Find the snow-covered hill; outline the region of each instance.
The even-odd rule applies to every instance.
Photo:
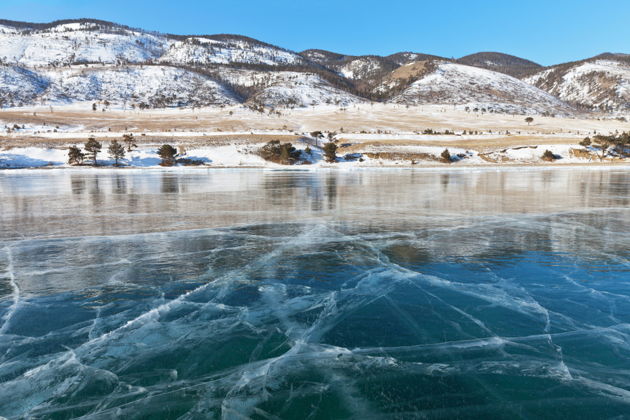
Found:
[[[530,113],[550,114],[567,113],[571,112],[570,107],[551,95],[518,79],[505,74],[479,68],[448,62],[440,62],[430,66],[424,66],[414,82],[413,72],[409,74],[407,79],[389,79],[377,89],[384,90],[396,88],[397,83],[411,83],[399,94],[392,98],[392,102],[406,104],[440,104],[463,105],[473,108],[484,108],[489,112]],[[406,65],[410,67],[416,63]]]
[[[306,65],[305,59],[296,53],[266,44],[249,38],[232,36],[215,36],[213,37],[188,37],[181,40],[170,40],[168,49],[165,54],[160,57],[159,61],[174,64],[259,64],[272,66],[277,65]]]
[[[83,63],[113,64],[118,63],[145,63],[155,61],[173,64],[254,64],[277,65],[298,65],[305,64],[305,59],[296,53],[246,37],[231,35],[197,36],[186,37],[160,34],[131,29],[123,26],[103,22],[86,20],[82,21],[29,27],[5,22],[0,28],[0,60],[5,63],[30,67],[41,66],[59,66]]]
[[[543,67],[535,62],[511,55],[494,52],[481,52],[462,57],[457,59],[457,63],[472,66],[483,68],[507,74],[516,77],[521,77],[539,70]]]
[[[243,99],[249,104],[270,107],[301,107],[326,104],[344,106],[365,101],[365,100],[343,90],[335,87],[318,75],[313,73],[282,71],[274,72],[247,70],[227,69],[220,72],[221,80],[234,87],[245,87],[249,94]]]
[[[84,69],[74,68],[45,72],[51,85],[40,99],[47,103],[86,101],[106,101],[116,104],[143,104],[151,107],[198,106],[229,104],[239,103],[237,97],[224,86],[206,76],[187,70],[165,66],[132,66],[128,67],[96,67]]]
[[[249,101],[267,106],[278,106],[299,107],[320,105],[325,104],[343,106],[347,106],[351,104],[363,102],[365,100],[333,87],[318,76],[313,74],[296,73],[290,74],[282,73],[280,74],[275,74],[272,82],[250,98]]]
[[[499,112],[540,113],[568,113],[572,109],[561,100],[587,106],[618,110],[630,108],[628,62],[616,57],[555,66],[522,81],[501,73],[519,74],[538,65],[529,61],[499,53],[478,53],[456,61],[414,52],[402,52],[383,57],[374,55],[350,56],[323,50],[309,50],[298,53],[240,35],[173,35],[157,33],[92,19],[81,19],[39,24],[0,20],[0,106],[6,107],[36,104],[53,104],[92,101],[107,101],[114,104],[143,104],[152,107],[192,106],[243,103],[276,107],[300,107],[323,104],[347,105],[365,101],[377,101],[410,104],[448,104],[484,108]]]
[[[113,63],[128,62],[137,63],[150,61],[159,58],[168,47],[168,41],[166,37],[145,32],[136,31],[116,25],[86,21],[82,22],[63,23],[49,27],[28,27],[24,28],[9,26],[8,24],[0,25],[0,60],[5,63],[29,67],[42,66],[58,66],[79,63]]]
[[[371,56],[367,56],[363,57],[357,57],[349,60],[338,67],[338,71],[346,78],[359,80],[371,78],[379,75],[388,70],[393,70],[396,66],[381,57]]]
[[[49,83],[47,79],[33,71],[17,66],[0,66],[0,107],[11,107],[20,106],[33,103],[36,98],[43,94],[48,87]]]
[[[164,66],[146,66],[91,66],[87,67],[75,66],[57,69],[41,70],[37,72],[18,67],[0,67],[0,94],[5,106],[15,106],[39,104],[64,104],[88,101],[93,102],[104,101],[120,105],[146,105],[150,107],[203,106],[239,103],[237,96],[226,87],[207,76],[183,69]]]
[[[595,107],[603,110],[626,111],[630,110],[630,57],[619,56],[619,59],[597,59],[555,66],[540,72],[524,80],[552,94],[565,101],[588,107]]]

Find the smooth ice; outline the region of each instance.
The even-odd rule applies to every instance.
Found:
[[[322,418],[622,418],[630,409],[630,175],[623,171],[572,169],[560,171],[452,172],[393,171],[319,172],[221,171],[169,172],[4,172],[0,180],[0,416],[11,418]]]

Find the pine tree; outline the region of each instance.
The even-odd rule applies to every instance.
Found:
[[[176,149],[172,146],[168,144],[163,144],[158,150],[158,154],[162,161],[161,164],[163,166],[172,166],[175,162],[175,157],[177,153]]]
[[[111,158],[115,160],[115,166],[119,166],[119,160],[125,157],[125,150],[122,144],[118,143],[118,141],[117,140],[113,140],[110,144],[108,148],[108,153]]]
[[[551,151],[547,149],[543,154],[541,158],[546,161],[553,161],[557,158],[556,157]]]
[[[579,144],[584,147],[587,147],[591,145],[591,139],[588,137],[587,137],[583,139]]]
[[[337,146],[334,142],[329,142],[324,145],[324,156],[326,161],[330,163],[332,163],[336,162],[337,158],[336,154]]]
[[[72,165],[75,165],[82,164],[85,157],[84,153],[75,145],[69,147],[68,152],[68,163]]]
[[[443,162],[447,163],[451,163],[452,159],[451,155],[448,149],[444,149],[444,151],[440,155]]]
[[[89,137],[88,141],[85,143],[84,147],[86,151],[86,157],[90,158],[93,162],[93,165],[96,166],[97,164],[97,154],[102,150],[102,144],[93,137]]]
[[[599,157],[601,162],[605,158],[608,151],[611,147],[616,147],[622,143],[621,139],[624,137],[618,137],[613,135],[609,136],[601,135],[597,135],[592,138],[592,142],[593,146],[599,148],[601,153]]]
[[[126,144],[127,148],[127,152],[131,152],[136,146],[137,148],[137,144],[135,144],[135,140],[132,133],[128,134],[124,134],[123,137],[123,142]]]

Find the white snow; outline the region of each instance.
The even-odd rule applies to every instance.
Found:
[[[363,57],[352,60],[340,67],[339,72],[345,77],[351,79],[364,78],[377,71],[381,69],[381,64],[376,58],[370,57]]]
[[[200,37],[191,37],[181,41],[171,41],[167,51],[159,60],[160,62],[182,64],[225,64],[240,63],[274,65],[302,64],[304,59],[295,53],[257,43],[237,39],[226,41],[222,41]]]
[[[159,58],[167,47],[168,43],[165,37],[121,29],[113,30],[95,30],[98,26],[91,24],[83,24],[75,23],[62,25],[46,30],[26,32],[11,31],[0,31],[0,60],[5,63],[16,64],[29,67],[59,65],[86,62],[116,63],[121,62],[133,62],[137,63]]]
[[[32,103],[34,99],[41,95],[48,88],[49,82],[45,77],[30,70],[15,66],[0,66],[0,107],[12,107]]]
[[[408,166],[414,160],[413,167],[440,166],[448,167],[473,165],[478,166],[505,166],[522,164],[549,165],[541,157],[547,149],[559,158],[552,163],[559,164],[592,163],[592,159],[573,156],[570,150],[580,148],[574,145],[558,144],[523,146],[492,151],[484,153],[484,159],[478,151],[454,147],[447,147],[454,161],[450,164],[440,163],[439,158],[446,146],[402,145],[369,144],[354,153],[357,159],[345,160],[343,151],[338,152],[339,162],[331,164],[324,161],[320,150],[312,146],[311,164],[288,166],[267,162],[257,155],[257,150],[265,144],[237,140],[227,144],[197,147],[184,144],[187,153],[178,157],[199,161],[203,164],[190,168],[209,167],[248,167],[286,169],[346,168],[355,167]],[[0,151],[0,168],[70,167],[67,163],[67,148],[20,147]],[[145,145],[128,153],[121,162],[123,167],[138,168],[161,168],[157,151],[159,144]],[[107,142],[103,142],[103,148],[98,157],[99,166],[113,166],[114,161],[107,156]],[[308,143],[297,141],[294,146],[303,151]],[[429,159],[418,158],[411,154],[427,154],[434,157]],[[384,153],[382,158],[369,158],[368,153]],[[176,147],[180,147],[176,141],[171,143]],[[398,154],[399,158],[386,158]]]
[[[296,53],[250,40],[237,38],[213,39],[202,37],[190,37],[183,40],[171,39],[165,35],[132,30],[117,26],[108,26],[87,22],[65,23],[45,30],[21,30],[7,26],[0,26],[0,61],[29,67],[86,63],[114,64],[119,63],[137,63],[155,61],[177,64],[223,64],[238,63],[274,65],[283,64],[301,64],[305,60]]]
[[[0,25],[0,107],[78,103],[89,101],[108,101],[115,104],[146,103],[156,107],[222,105],[248,101],[270,107],[306,107],[318,105],[347,106],[367,101],[342,89],[338,89],[315,73],[284,71],[281,66],[309,64],[300,54],[244,37],[227,35],[178,37],[138,30],[101,22],[79,21],[60,24],[45,29]],[[414,82],[391,101],[409,105],[437,104],[484,109],[496,112],[526,114],[571,114],[573,109],[557,98],[525,82],[500,73],[444,61],[438,63],[435,71]],[[617,109],[630,109],[630,70],[628,65],[610,59],[583,63],[569,71],[550,91],[564,100],[598,106],[611,106]],[[381,72],[385,62],[377,56],[367,56],[331,64],[334,71],[351,80],[364,79]],[[547,70],[526,80],[541,86],[551,70]],[[401,53],[395,58],[402,62],[420,57],[412,53]],[[387,81],[375,88],[375,92],[388,91],[392,83]],[[311,52],[312,58],[327,58],[322,53]],[[233,87],[250,87],[241,93]],[[190,70],[188,66],[197,66],[197,72]],[[253,71],[253,66],[267,66]]]
[[[56,104],[89,101],[108,101],[114,104],[146,103],[153,106],[175,106],[233,104],[239,102],[234,94],[224,86],[207,76],[187,70],[165,66],[141,66],[127,67],[105,66],[71,66],[53,70],[40,70],[36,72],[19,67],[0,67],[0,105],[9,106],[18,106],[32,104]]]
[[[584,62],[574,66],[564,73],[560,79],[548,88],[549,91],[563,100],[591,106],[610,106],[614,108],[630,109],[630,65],[625,63],[611,60],[598,60],[593,62]],[[524,80],[529,83],[541,86],[546,83],[548,78],[560,70],[553,68],[542,71]]]
[[[394,98],[392,102],[412,104],[464,104],[472,108],[483,108],[497,112],[518,113],[567,113],[571,110],[558,99],[547,93],[535,87],[508,75],[480,68],[446,62],[441,62],[435,71],[414,82],[399,95]]]
[[[120,67],[83,68],[79,67],[45,72],[51,85],[47,92],[39,99],[45,103],[58,103],[80,101],[93,101],[106,100],[112,103],[143,103],[153,104],[160,101],[165,106],[203,105],[220,104],[233,104],[238,102],[234,95],[223,86],[206,76],[186,70],[167,66]]]
[[[365,100],[334,87],[317,75],[311,73],[282,71],[272,73],[259,71],[226,69],[222,74],[222,79],[234,85],[259,87],[259,91],[249,99],[249,102],[257,103],[272,107],[282,106],[291,107],[302,107],[325,104],[343,106],[365,102]]]

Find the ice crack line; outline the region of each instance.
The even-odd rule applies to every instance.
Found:
[[[6,246],[4,249],[7,256],[7,273],[9,277],[9,282],[12,288],[12,298],[13,302],[7,311],[7,312],[3,318],[3,324],[0,330],[0,335],[6,333],[12,317],[17,310],[20,299],[20,290],[16,282],[15,278],[12,253],[10,247]]]

